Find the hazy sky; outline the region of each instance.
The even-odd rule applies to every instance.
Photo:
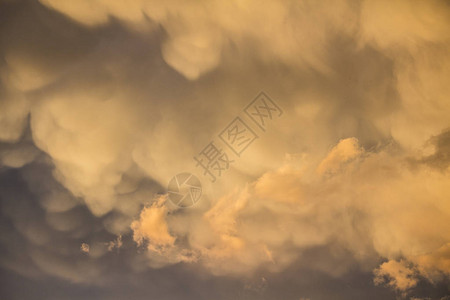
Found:
[[[109,299],[225,299],[315,300],[322,299],[371,299],[450,300],[450,1],[351,0],[295,1],[218,0],[200,1],[107,0],[1,0],[0,9],[0,299]],[[196,204],[182,209],[168,195],[168,184],[176,174],[193,174],[201,184],[201,198],[196,188],[183,186],[179,193],[190,192]]]

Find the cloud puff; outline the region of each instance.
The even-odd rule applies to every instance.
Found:
[[[382,264],[379,268],[374,271],[375,275],[374,283],[380,284],[384,282],[384,277],[387,277],[387,281],[389,285],[401,291],[404,291],[416,285],[418,281],[415,277],[414,270],[408,267],[407,263],[403,261],[398,262],[396,261],[390,261]]]
[[[144,208],[141,212],[139,221],[134,221],[131,225],[134,234],[133,238],[138,245],[142,245],[145,240],[149,240],[148,249],[158,251],[159,248],[163,248],[167,246],[173,246],[175,239],[168,231],[167,224],[165,220],[167,213],[167,208],[162,205],[164,200],[162,197],[159,201],[155,202],[148,208]]]
[[[82,243],[80,249],[82,252],[89,253],[89,248],[90,248],[88,244],[84,243]]]
[[[348,138],[350,139],[345,139],[339,142],[330,152],[327,156],[321,163],[318,167],[318,172],[321,174],[328,172],[333,173],[337,172],[340,166],[344,163],[349,161],[354,158],[358,157],[362,152],[358,144],[358,140],[354,138]]]

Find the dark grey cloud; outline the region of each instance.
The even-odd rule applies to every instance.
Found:
[[[426,163],[441,169],[445,171],[450,163],[450,130],[446,130],[440,134],[431,138],[429,143],[433,145],[435,149],[433,154],[426,157],[422,161]]]

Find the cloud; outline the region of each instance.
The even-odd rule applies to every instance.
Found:
[[[26,125],[27,120],[26,118],[28,114],[29,110],[26,100],[23,97],[11,95],[9,97],[5,96],[1,96],[3,100],[0,103],[0,123],[2,130],[0,134],[0,140],[8,142],[15,142],[19,140]]]
[[[358,140],[354,138],[349,138],[340,141],[337,146],[332,149],[328,155],[321,163],[318,167],[319,175],[327,172],[334,173],[338,170],[341,165],[342,164],[347,162],[354,158],[358,157],[362,152],[358,144]]]
[[[406,262],[402,261],[399,262],[395,261],[390,261],[385,263],[384,263],[378,268],[374,271],[375,275],[374,280],[375,284],[381,284],[385,281],[385,277],[387,277],[387,284],[392,287],[401,291],[404,291],[416,285],[418,281],[415,277],[415,271],[409,267]]]
[[[449,76],[448,71],[449,56],[446,50],[449,46],[450,38],[448,29],[449,23],[449,11],[447,5],[444,1],[436,1],[420,2],[396,1],[391,5],[387,5],[382,1],[377,2],[363,1],[361,16],[361,40],[376,47],[393,60],[395,65],[394,70],[397,83],[397,90],[402,100],[402,109],[394,113],[391,125],[391,132],[393,137],[404,145],[417,148],[432,134],[448,125],[442,112],[448,110],[448,88],[443,79]]]
[[[81,251],[85,253],[89,253],[89,248],[90,248],[88,244],[84,243],[82,243],[80,249]]]
[[[138,245],[142,245],[145,240],[149,241],[148,246],[149,250],[157,251],[161,248],[173,246],[175,239],[168,231],[167,224],[165,221],[165,217],[167,213],[167,208],[163,206],[164,199],[162,198],[149,207],[142,210],[140,216],[140,220],[132,223],[131,227],[133,230],[133,238]]]
[[[425,166],[408,166],[408,157],[398,153],[392,144],[376,152],[368,152],[359,146],[357,139],[351,138],[340,141],[319,164],[318,171],[329,165],[333,166],[344,157],[345,164],[331,174],[305,173],[289,164],[274,172],[265,174],[242,190],[231,193],[217,200],[211,208],[203,215],[202,226],[192,228],[188,233],[188,244],[180,247],[186,251],[199,254],[198,261],[216,274],[248,274],[261,267],[271,270],[282,270],[295,261],[302,260],[302,254],[312,247],[335,245],[352,253],[354,259],[367,268],[376,268],[376,257],[390,259],[375,270],[376,283],[381,283],[383,277],[388,276],[388,285],[403,291],[415,286],[420,276],[431,281],[449,274],[446,246],[448,239],[450,210],[446,200],[448,196],[448,173]],[[323,269],[322,258],[308,264],[312,267],[334,274],[345,271],[351,264],[338,271],[330,266]],[[166,217],[165,221],[158,218],[158,224],[163,224],[165,237],[171,229],[174,235],[178,231],[171,226],[176,217]],[[350,153],[353,160],[349,161],[342,153]],[[140,223],[144,223],[147,217],[141,215]],[[400,257],[405,257],[403,261],[395,261]],[[154,231],[161,225],[154,224]],[[154,218],[148,217],[151,224]]]
[[[448,168],[450,161],[448,154],[450,151],[450,130],[447,130],[436,136],[434,136],[430,139],[428,144],[431,144],[434,148],[432,153],[422,159],[423,162],[441,169],[444,170]]]
[[[449,277],[449,129],[449,11],[446,1],[376,1],[284,1],[261,4],[257,1],[199,1],[188,4],[177,1],[88,1],[44,0],[37,2],[8,2],[0,12],[2,23],[0,43],[0,162],[2,214],[7,220],[2,241],[7,253],[1,265],[29,276],[43,273],[75,282],[105,283],[111,275],[112,255],[120,257],[125,275],[153,268],[191,268],[193,273],[221,275],[233,278],[263,277],[258,273],[283,274],[295,265],[299,274],[307,268],[337,279],[357,268],[385,280],[393,289],[413,291],[423,279],[436,283]],[[191,159],[238,114],[252,127],[241,111],[262,88],[286,111],[263,132],[255,127],[258,138],[213,186]],[[192,209],[178,210],[165,201],[164,187],[175,174],[186,171],[197,174],[203,185],[203,199]],[[89,245],[89,256],[82,252],[79,245]]]
[[[401,260],[399,261],[391,260],[382,264],[376,269],[374,271],[375,276],[374,280],[375,284],[381,284],[385,283],[399,291],[404,293],[413,287],[416,286],[421,278],[427,278],[430,282],[435,283],[450,275],[450,265],[449,244],[444,244],[443,246],[428,253],[408,257],[409,261]]]
[[[239,2],[233,1],[226,3],[219,1],[202,1],[187,5],[178,1],[162,3],[155,1],[131,1],[125,8],[116,2],[104,1],[77,2],[44,0],[42,3],[67,15],[77,21],[89,26],[98,26],[109,21],[109,16],[116,17],[128,24],[143,29],[148,21],[145,16],[162,25],[166,30],[168,38],[162,46],[162,54],[167,63],[189,79],[193,80],[217,67],[220,63],[223,49],[229,47],[229,41],[239,47],[250,39],[267,60],[275,54],[277,58],[300,65],[311,64],[325,71],[327,67],[319,60],[325,51],[325,40],[331,30],[350,32],[356,28],[357,16],[351,5],[344,1],[329,1],[325,3],[316,3],[308,0],[303,3],[268,3],[263,7],[256,1]],[[307,29],[305,25],[313,19],[321,25]],[[326,18],[315,18],[325,13]],[[284,32],[286,36],[280,36],[278,32]],[[341,18],[347,18],[344,23]],[[265,21],[270,19],[270,25]],[[301,52],[301,56],[296,55]]]

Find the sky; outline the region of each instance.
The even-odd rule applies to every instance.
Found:
[[[129,299],[208,299],[271,300],[370,299],[449,300],[450,292],[450,2],[443,0],[324,0],[272,1],[238,0],[159,1],[149,0],[0,0],[0,299],[16,300]]]

